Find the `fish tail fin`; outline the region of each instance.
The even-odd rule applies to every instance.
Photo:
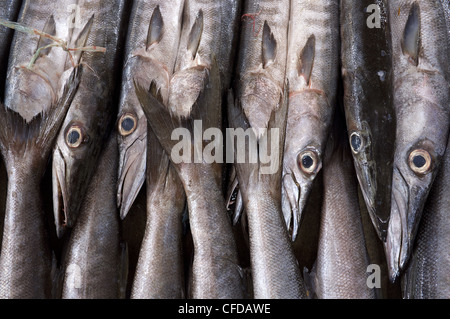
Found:
[[[191,110],[190,114],[186,117],[179,116],[170,112],[163,102],[162,97],[153,81],[148,90],[142,87],[140,83],[134,82],[136,94],[146,116],[150,127],[161,144],[164,150],[167,154],[171,154],[172,148],[180,141],[172,139],[172,134],[174,130],[182,128],[188,130],[192,138],[195,133],[195,120],[201,120],[203,130],[210,128],[221,126],[221,111],[220,88],[220,77],[217,63],[215,59],[210,70],[204,69],[206,79],[204,86]]]
[[[75,68],[68,79],[65,85],[60,99],[55,104],[51,105],[50,109],[35,116],[30,122],[26,122],[20,114],[0,104],[0,148],[7,165],[11,162],[29,156],[36,158],[40,157],[45,162],[53,146],[53,142],[56,137],[71,103],[77,90],[81,74],[81,69]]]
[[[272,113],[268,123],[267,129],[259,138],[256,138],[256,134],[252,129],[242,109],[239,105],[239,101],[234,101],[233,93],[229,90],[228,99],[228,119],[231,127],[235,128],[241,128],[251,135],[249,141],[253,138],[257,139],[257,149],[252,149],[250,143],[245,143],[245,153],[249,160],[242,161],[239,157],[235,143],[234,151],[236,155],[235,165],[241,189],[246,187],[250,184],[257,183],[263,179],[272,191],[278,190],[281,183],[282,175],[282,164],[287,118],[289,83],[286,81],[278,107]]]

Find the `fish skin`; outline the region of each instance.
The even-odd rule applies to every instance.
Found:
[[[131,293],[131,299],[180,299],[185,297],[184,281],[182,241],[183,227],[182,220],[185,204],[185,195],[183,186],[176,172],[151,128],[147,134],[148,139],[147,170],[147,209],[147,219],[138,260]]]
[[[148,1],[140,0],[134,2],[130,19],[128,34],[126,42],[126,48],[118,117],[119,121],[124,114],[132,114],[136,118],[137,126],[134,132],[126,136],[119,135],[118,139],[120,156],[119,177],[117,196],[117,202],[120,208],[120,215],[122,219],[126,216],[144,182],[145,178],[147,143],[147,121],[135,94],[133,81],[137,80],[148,88],[153,80],[157,82],[164,100],[168,100],[169,85],[175,66],[180,38],[183,6],[185,0],[161,1]],[[161,41],[155,43],[147,48],[147,37],[151,18],[158,5],[164,25]]]
[[[31,70],[26,68],[37,48],[40,41],[40,37],[20,32],[15,32],[10,52],[10,57],[8,65],[5,92],[5,106],[17,112],[28,122],[35,116],[48,108],[60,98],[60,89],[70,75],[73,69],[66,52],[60,48],[54,48],[37,59]],[[65,40],[70,44],[75,42],[77,37],[68,29],[67,22],[69,16],[68,7],[76,4],[76,0],[65,0],[60,2],[58,6],[54,6],[54,2],[47,0],[27,0],[23,2],[18,22],[26,26],[40,30],[44,29],[47,22],[53,17],[56,37]],[[33,89],[39,86],[39,90]]]
[[[62,237],[66,228],[74,225],[91,177],[94,172],[102,146],[110,129],[116,109],[113,99],[116,88],[115,80],[120,73],[123,44],[126,18],[127,6],[123,0],[113,1],[99,1],[93,2],[81,1],[77,3],[82,21],[75,21],[75,25],[79,24],[82,28],[90,16],[94,17],[93,24],[85,46],[98,46],[106,48],[107,53],[98,53],[84,52],[81,61],[90,67],[85,69],[79,90],[74,99],[58,136],[53,153],[52,167],[53,177],[53,203],[55,222],[58,237]],[[77,147],[70,147],[66,141],[66,136],[72,127],[81,128],[83,142]]]
[[[351,152],[344,127],[344,115],[337,116],[324,156],[323,175],[323,193],[324,199],[321,212],[321,223],[316,264],[313,270],[313,284],[315,296],[320,299],[375,299],[375,290],[367,287],[367,268],[370,263],[367,251],[358,199],[358,186],[355,170],[351,158]]]
[[[0,101],[3,101],[4,89],[6,74],[7,65],[9,56],[9,52],[13,34],[13,30],[3,26],[0,26]],[[10,1],[2,1],[0,4],[0,18],[10,21],[16,21],[17,19],[22,2],[22,0],[12,0]]]
[[[394,156],[395,139],[382,137],[395,136],[395,111],[393,103],[392,84],[392,45],[389,24],[389,9],[386,1],[379,1],[375,3],[380,9],[380,28],[370,28],[366,24],[371,12],[366,12],[367,7],[374,3],[370,1],[360,1],[356,3],[344,0],[341,4],[342,61],[342,69],[344,85],[344,102],[349,139],[355,134],[362,140],[362,148],[352,153],[359,182],[369,214],[381,240],[385,242],[389,219],[391,202],[391,187]]]
[[[69,77],[62,91],[61,98],[55,103],[49,107],[46,113],[38,115],[27,124],[21,115],[0,104],[0,147],[7,170],[8,180],[6,207],[3,236],[0,258],[0,298],[49,298],[51,294],[51,252],[43,209],[43,204],[40,191],[40,185],[54,142],[71,102],[78,87],[81,69],[76,67]]]
[[[292,239],[295,240],[303,211],[311,190],[312,184],[322,165],[321,163],[334,112],[337,89],[339,69],[339,6],[338,1],[316,1],[296,0],[291,2],[289,36],[287,56],[286,77],[289,81],[290,86],[289,111],[287,123],[283,172],[282,192],[283,196],[283,213],[287,226],[292,233]],[[315,38],[312,70],[309,76],[300,71],[298,67],[301,55],[311,36]],[[305,152],[312,152],[316,155],[315,168],[312,172],[304,172],[299,164],[299,156]],[[311,61],[309,57],[305,57],[305,62]]]
[[[450,240],[449,236],[450,232],[450,224],[448,219],[450,203],[450,144],[448,141],[446,152],[443,158],[439,172],[434,182],[427,200],[416,238],[411,259],[402,278],[405,289],[404,298],[411,299],[450,299],[450,279],[448,275],[450,271],[450,261],[449,248]]]
[[[416,2],[416,9],[413,1],[398,0],[389,2],[390,17],[393,45],[394,103],[397,124],[392,187],[391,212],[385,247],[391,282],[401,273],[409,259],[424,205],[446,148],[450,125],[449,88],[450,65],[448,59],[450,47],[446,23],[441,2]],[[414,20],[420,22],[417,49],[417,60],[412,56],[407,56],[412,49],[403,50],[404,32],[410,13],[418,12],[419,19]],[[416,149],[426,150],[431,159],[431,168],[423,174],[415,174],[408,163],[409,155]],[[416,35],[407,33],[410,37]]]
[[[101,153],[97,168],[90,182],[86,196],[81,206],[79,217],[71,233],[66,249],[66,253],[63,259],[63,269],[64,277],[62,289],[62,299],[117,299],[120,295],[119,280],[121,268],[121,253],[119,227],[119,216],[116,201],[116,187],[118,159],[118,148],[115,132],[112,132],[107,140]]]
[[[227,214],[224,196],[222,189],[222,165],[218,163],[183,163],[176,164],[171,160],[183,185],[186,196],[189,214],[189,223],[193,239],[194,251],[191,280],[189,286],[188,297],[196,299],[219,298],[242,298],[244,290],[238,258],[230,220]],[[136,82],[136,92],[151,127],[167,154],[171,154],[172,147],[176,144],[170,137],[173,130],[180,127],[188,128],[193,136],[193,119],[203,119],[203,130],[214,127],[221,127],[220,76],[217,63],[213,62],[211,71],[203,70],[205,74],[201,76],[205,81],[204,87],[191,111],[189,118],[183,118],[176,114],[170,114],[160,95],[155,92],[149,92]]]
[[[235,91],[251,127],[256,128],[266,128],[270,117],[273,111],[277,106],[283,91],[285,79],[287,51],[287,38],[288,34],[290,1],[284,0],[276,0],[256,1],[253,0],[244,2],[244,8],[242,13],[245,15],[249,14],[254,16],[256,20],[254,30],[252,24],[244,20],[241,25],[241,35],[236,74],[236,84]],[[276,43],[277,49],[273,62],[268,65],[264,68],[262,51],[264,34],[263,25],[266,21]]]
[[[283,147],[282,146],[279,155],[277,171],[273,174],[260,174],[260,163],[235,163],[240,189],[248,223],[250,258],[254,299],[294,299],[305,298],[306,294],[298,263],[295,257],[289,236],[283,219],[281,205],[281,189],[277,186],[281,184]],[[270,142],[284,145],[284,136],[287,114],[288,84],[286,84],[280,104],[273,113],[268,124],[268,129],[279,128],[279,140]],[[251,127],[239,105],[239,100],[235,101],[230,91],[228,103],[228,119],[231,127],[247,129]],[[248,143],[246,146],[248,154]]]

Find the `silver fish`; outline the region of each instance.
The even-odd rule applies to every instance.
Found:
[[[1,251],[0,256],[0,298],[49,298],[51,294],[51,253],[50,244],[46,227],[40,188],[41,181],[56,137],[78,86],[80,73],[78,68],[72,72],[62,91],[60,99],[49,107],[45,112],[37,115],[28,123],[17,113],[0,104],[0,147],[7,170],[8,180],[5,216]]]
[[[61,238],[66,227],[72,227],[75,223],[82,202],[91,177],[94,172],[101,149],[113,120],[115,107],[114,99],[117,83],[116,78],[120,71],[125,27],[124,24],[127,7],[124,0],[113,1],[78,1],[74,11],[73,32],[79,32],[87,23],[91,24],[90,31],[85,40],[84,46],[100,46],[106,48],[106,54],[84,52],[81,63],[87,65],[80,85],[80,89],[74,99],[58,136],[53,153],[52,165],[53,205],[57,235]]]
[[[66,253],[64,257],[62,270],[64,277],[62,288],[62,299],[91,299],[120,298],[120,279],[122,268],[122,249],[120,244],[119,223],[119,216],[116,201],[116,187],[118,160],[118,148],[115,131],[109,137],[100,156],[96,171],[90,182],[85,199],[81,205],[79,217],[71,233],[66,249]]]
[[[186,194],[189,213],[189,221],[194,247],[194,253],[189,296],[195,299],[214,298],[242,298],[244,289],[238,260],[237,251],[229,218],[227,214],[224,196],[222,192],[222,169],[221,164],[216,162],[208,163],[203,160],[196,163],[191,158],[189,162],[182,161],[174,163],[171,152],[176,143],[171,138],[172,131],[177,128],[186,128],[193,137],[194,131],[194,119],[201,119],[204,130],[221,127],[221,120],[220,77],[217,63],[213,62],[210,72],[206,69],[201,77],[205,82],[196,103],[190,109],[189,119],[169,113],[154,85],[152,85],[149,92],[137,83],[136,92],[151,127],[167,154],[171,154],[171,159],[182,183]],[[192,146],[194,151],[198,146]]]
[[[148,1],[140,0],[134,2],[130,19],[128,35],[126,42],[126,47],[121,95],[119,103],[118,128],[119,135],[118,139],[120,155],[119,175],[117,195],[117,202],[120,208],[120,213],[122,220],[126,216],[145,180],[147,141],[147,121],[136,97],[133,84],[134,79],[149,88],[151,81],[156,81],[165,102],[168,100],[169,84],[172,77],[177,57],[182,25],[181,26],[184,0],[162,1]]]
[[[450,66],[448,58],[450,50],[450,43],[442,4],[438,1],[426,1],[398,0],[389,2],[390,19],[393,45],[394,97],[394,106],[396,110],[397,129],[396,129],[391,208],[390,218],[385,247],[391,281],[395,279],[404,268],[409,259],[424,205],[434,179],[437,173],[445,150],[450,128],[449,87]]]
[[[183,253],[182,248],[183,225],[182,221],[185,204],[185,196],[183,186],[176,172],[151,129],[147,134],[148,141],[147,176],[146,182],[147,192],[147,219],[138,260],[131,293],[131,298],[138,299],[155,299],[184,298],[186,295],[184,287]]]
[[[391,203],[391,188],[394,156],[395,132],[395,111],[393,103],[392,86],[392,46],[389,23],[389,16],[387,1],[358,1],[342,1],[341,5],[342,45],[342,68],[344,88],[344,102],[349,138],[356,171],[363,196],[373,223],[381,240],[385,242],[389,219]],[[379,13],[379,26],[371,24],[370,16]],[[375,11],[367,9],[374,5]]]
[[[322,157],[325,147],[334,112],[338,81],[339,37],[339,6],[338,1],[315,1],[297,0],[291,1],[286,74],[290,84],[289,101],[289,110],[287,126],[284,158],[282,191],[283,197],[283,213],[286,223],[292,234],[294,241],[297,235],[303,209],[307,200],[314,180],[322,165]]]
[[[316,263],[312,270],[312,274],[304,274],[311,277],[305,282],[310,282],[312,289],[311,295],[315,295],[318,299],[375,299],[375,290],[367,286],[367,268],[370,263],[366,248],[361,215],[359,208],[357,181],[355,172],[351,158],[350,148],[343,125],[343,116],[336,116],[333,132],[328,142],[323,166],[324,200],[322,205],[320,233]]]
[[[419,227],[411,258],[404,275],[402,278],[405,286],[404,298],[425,299],[450,299],[450,293],[450,258],[449,250],[450,242],[450,224],[449,220],[450,194],[450,143],[447,143],[447,148],[443,158],[439,172],[434,182],[427,200]]]

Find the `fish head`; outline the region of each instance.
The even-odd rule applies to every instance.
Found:
[[[386,257],[391,281],[394,281],[396,278],[405,267],[411,254],[415,237],[419,224],[424,206],[442,157],[441,151],[430,140],[426,139],[411,146],[395,164],[393,172],[392,187],[392,193],[390,217],[385,246]]]
[[[283,164],[282,193],[282,209],[286,224],[288,228],[292,233],[292,240],[294,241],[297,235],[303,211],[312,187],[315,178],[322,166],[322,155],[321,148],[318,144],[311,140],[306,140],[301,136],[296,137],[292,135],[287,136],[292,132],[288,132],[286,136]]]
[[[147,145],[147,121],[135,95],[132,95],[122,106],[120,110],[116,127],[118,134],[119,158],[118,186],[117,195],[117,203],[120,208],[120,215],[122,219],[125,218],[140,190],[145,180]]]
[[[53,206],[57,236],[62,237],[67,226],[72,228],[79,214],[81,204],[87,189],[88,182],[95,167],[97,155],[101,145],[92,139],[93,134],[85,123],[76,121],[71,119],[71,114],[68,114],[67,121],[60,131],[53,151],[52,170]]]
[[[388,142],[379,140],[373,140],[370,128],[367,122],[363,121],[359,129],[349,124],[349,142],[354,161],[354,165],[362,194],[370,217],[379,237],[384,243],[386,236],[389,220],[389,216],[391,196],[392,164],[393,166],[392,155],[387,151],[392,149],[393,155],[393,148]],[[386,149],[385,151],[382,144],[384,144]]]

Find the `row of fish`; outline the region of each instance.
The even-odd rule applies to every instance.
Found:
[[[38,0],[10,0],[0,3],[0,148],[4,167],[0,169],[1,207],[0,298],[386,298],[450,298],[448,215],[450,205],[448,139],[450,130],[449,87],[449,8],[445,1],[379,0],[374,1],[320,0],[136,0],[132,1]],[[220,161],[194,160],[210,145],[206,140],[188,147],[188,161],[175,161],[171,154],[179,145],[173,134],[181,127],[192,136],[225,127],[247,132],[249,141],[254,137],[260,156],[267,145],[281,145],[281,151],[271,157],[276,170],[268,175],[262,158],[227,165]],[[231,147],[231,152],[251,154],[251,142]],[[369,276],[374,265],[382,270],[372,285]],[[213,154],[223,154],[216,145]]]

